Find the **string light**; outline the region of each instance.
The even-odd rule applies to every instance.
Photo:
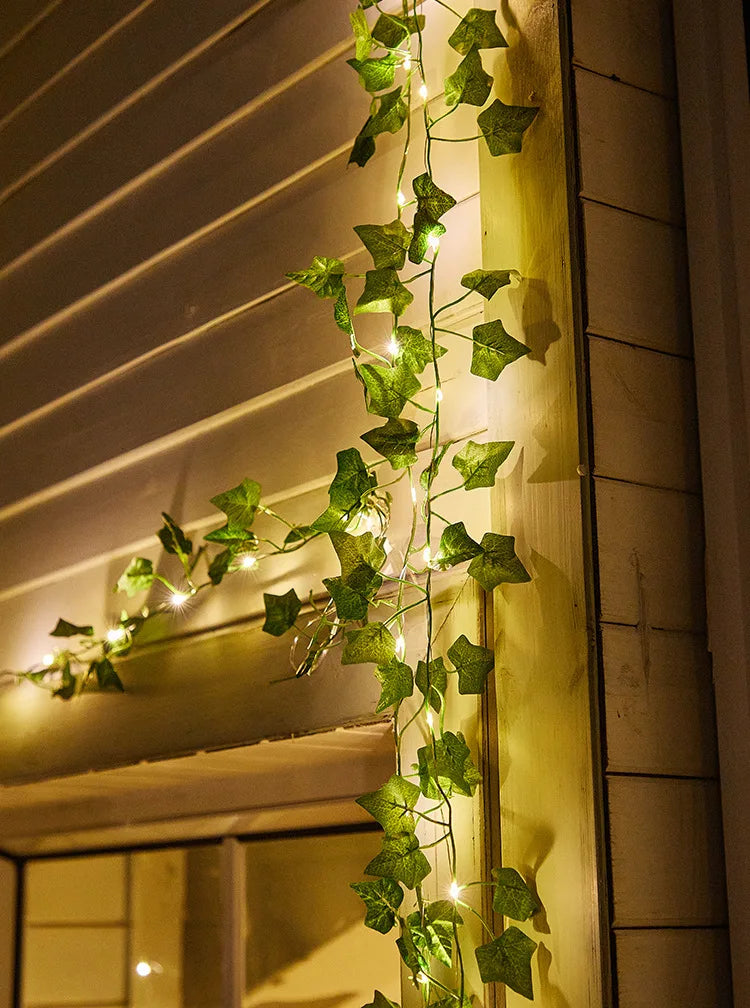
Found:
[[[451,884],[449,890],[449,894],[451,899],[455,902],[459,898],[462,888],[455,880]]]
[[[152,972],[152,967],[147,961],[141,960],[135,965],[135,972],[141,977],[148,977]]]
[[[426,719],[428,727],[432,731],[434,724],[434,719],[433,715],[432,710],[428,709],[426,715]]]
[[[436,403],[439,403],[443,401],[443,393],[441,389],[437,388],[435,392],[435,399]]]
[[[418,983],[425,984],[429,982],[429,978],[424,972],[420,970],[417,974],[415,979],[416,979]]]
[[[411,69],[412,65],[412,61],[411,56],[405,56],[403,63],[403,68],[407,71]]]
[[[169,604],[175,608],[180,608],[188,600],[189,596],[188,594],[180,592],[172,592],[169,599]]]
[[[53,653],[47,653],[42,656],[41,662],[45,667],[49,667],[53,665],[55,661],[55,657]]]
[[[431,552],[430,547],[428,544],[424,549],[422,555],[425,562],[429,567],[431,561]]]
[[[396,655],[399,659],[403,658],[405,651],[405,637],[401,633],[396,640],[395,651]]]
[[[116,628],[112,628],[107,631],[106,638],[109,644],[116,644],[124,642],[127,637],[127,631],[120,627]]]
[[[242,568],[247,570],[252,569],[257,566],[258,562],[257,558],[253,554],[245,553],[240,558],[240,565]]]
[[[411,495],[412,501],[415,505],[417,501],[417,491],[416,489],[413,485],[411,488]]]
[[[428,90],[426,85],[423,81],[419,89],[419,95],[422,100],[426,100],[428,96]]]
[[[427,243],[434,253],[438,251],[440,244],[440,237],[434,234],[430,234],[427,239]]]
[[[387,347],[388,351],[392,357],[396,357],[399,353],[401,348],[399,342],[393,336],[389,341]]]
[[[397,202],[400,207],[404,207],[407,201],[405,195],[400,189],[397,194]]]

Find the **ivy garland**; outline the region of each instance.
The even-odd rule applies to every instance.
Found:
[[[309,268],[286,276],[333,304],[334,322],[349,338],[355,374],[363,387],[367,411],[385,421],[360,436],[382,461],[366,463],[357,447],[339,451],[327,509],[307,526],[293,523],[262,503],[259,483],[249,479],[211,499],[226,520],[197,549],[175,520],[165,513],[158,536],[165,551],[180,562],[183,581],[174,585],[144,557],[134,557],[115,587],[132,598],[160,581],[169,596],[154,608],[127,613],[101,638],[92,627],[60,619],[50,635],[68,643],[18,675],[66,701],[87,689],[124,690],[115,663],[135,645],[147,621],[271,556],[291,553],[327,535],[340,562],[340,574],[322,579],[327,594],[321,603],[311,591],[312,618],[300,620],[303,604],[293,589],[282,595],[264,594],[266,632],[277,637],[295,629],[292,657],[295,676],[309,675],[331,647],[342,646],[342,664],[373,663],[382,690],[377,712],[392,709],[398,770],[382,787],[357,801],[384,829],[382,850],[363,870],[372,879],[351,885],[365,903],[365,925],[383,934],[398,929],[397,948],[426,1007],[463,1008],[471,1004],[463,958],[468,941],[460,932],[465,911],[482,916],[460,897],[467,884],[458,885],[452,802],[474,795],[481,779],[463,734],[445,729],[448,677],[456,675],[459,694],[482,694],[494,664],[492,651],[462,635],[441,656],[434,653],[433,573],[468,562],[468,573],[488,593],[501,584],[529,581],[512,536],[489,532],[475,542],[461,521],[452,524],[435,510],[435,501],[444,494],[494,486],[498,470],[513,449],[513,442],[466,442],[449,460],[461,479],[459,485],[435,494],[432,487],[453,444],[441,441],[440,334],[464,335],[444,328],[440,317],[475,291],[488,301],[517,275],[513,269],[475,270],[461,277],[463,292],[446,305],[436,305],[435,280],[444,215],[457,204],[434,180],[430,157],[434,143],[484,139],[492,156],[518,152],[538,109],[506,105],[498,97],[477,115],[478,136],[456,139],[435,135],[435,128],[463,105],[485,107],[493,82],[483,67],[481,50],[507,47],[492,10],[472,8],[463,16],[441,0],[434,0],[458,19],[447,43],[463,58],[444,84],[444,111],[433,118],[425,85],[424,13],[418,13],[418,0],[402,0],[401,14],[386,13],[376,0],[361,0],[351,17],[356,56],[348,61],[371,98],[369,115],[355,141],[349,162],[363,167],[373,155],[379,135],[405,133],[395,191],[395,219],[385,224],[360,224],[353,229],[374,261],[352,310],[348,295],[350,279],[343,260],[317,256]],[[501,983],[532,1000],[531,960],[537,944],[513,924],[496,937],[486,919],[481,921],[491,939],[474,950],[482,982]],[[472,328],[470,373],[493,383],[507,366],[530,351],[495,320]],[[493,886],[493,909],[499,915],[524,922],[540,909],[536,898],[516,869],[505,867],[492,870]],[[401,561],[395,569],[387,536],[392,502],[388,487],[405,479],[411,491],[411,524]],[[367,312],[392,315],[389,358],[359,343],[352,318]],[[425,135],[422,173],[411,181],[411,198],[402,189],[410,146],[412,93],[418,84]],[[429,846],[443,847],[452,880],[448,899],[425,900],[422,885],[432,868],[423,851]],[[422,658],[413,666],[405,661],[404,616],[423,606],[427,622]],[[414,299],[408,285],[423,275],[429,278],[427,334],[399,321]],[[413,724],[425,737],[413,774],[402,773],[403,736]],[[253,530],[258,514],[280,525],[284,539],[278,542]],[[416,830],[427,822],[445,831],[435,843],[421,844]],[[422,698],[410,720],[399,726],[401,705],[415,694]],[[429,407],[416,400],[425,370],[434,396]],[[380,991],[366,1008],[398,1008]],[[430,462],[417,474],[417,446],[427,446]],[[396,476],[381,483],[377,473],[386,461]],[[423,270],[405,278],[406,262]],[[388,610],[380,620],[370,619],[372,610]],[[435,552],[435,521],[443,526]],[[406,409],[425,423],[402,416]]]

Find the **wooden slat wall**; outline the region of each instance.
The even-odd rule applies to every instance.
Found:
[[[615,1004],[620,1008],[696,1006],[722,1008],[731,1004],[712,684],[705,634],[702,516],[675,91],[670,3],[665,0],[631,0],[617,5],[588,0],[571,0],[573,75],[578,148],[587,366],[589,383],[604,733],[603,762],[606,788]]]
[[[12,1008],[13,1000],[16,931],[16,903],[17,871],[15,863],[5,856],[0,856],[0,1008]]]

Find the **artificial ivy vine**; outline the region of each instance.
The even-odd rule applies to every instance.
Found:
[[[468,573],[488,593],[501,584],[529,581],[511,536],[488,531],[476,542],[461,522],[450,523],[434,507],[439,497],[494,485],[498,470],[513,449],[512,441],[445,443],[441,433],[441,334],[463,336],[442,326],[444,313],[475,292],[488,300],[515,277],[513,269],[476,269],[460,278],[461,291],[449,304],[436,304],[435,279],[445,216],[457,203],[434,179],[430,157],[435,143],[484,139],[492,156],[517,152],[538,110],[489,100],[493,80],[483,67],[482,51],[507,46],[492,10],[472,8],[464,16],[438,0],[457,20],[447,43],[463,58],[445,82],[440,113],[426,100],[424,14],[415,0],[403,0],[401,14],[385,12],[376,0],[361,0],[351,17],[356,55],[348,61],[371,98],[369,115],[353,146],[349,162],[363,167],[375,152],[378,136],[403,132],[404,144],[394,191],[394,220],[353,228],[373,261],[353,308],[348,294],[357,279],[339,258],[315,257],[310,267],[286,276],[333,304],[334,321],[349,339],[356,378],[362,384],[367,411],[383,420],[360,438],[381,460],[366,462],[356,446],[339,451],[327,509],[307,525],[294,524],[261,502],[261,486],[249,478],[211,500],[226,520],[197,547],[167,513],[157,537],[182,567],[178,585],[155,570],[150,559],[135,557],[115,587],[132,597],[160,582],[168,596],[156,608],[127,613],[101,638],[90,627],[59,620],[51,635],[67,643],[19,676],[67,700],[90,688],[123,690],[115,663],[136,644],[146,622],[244,569],[300,549],[317,537],[329,537],[341,571],[323,579],[325,597],[310,592],[308,614],[293,589],[281,595],[264,594],[266,632],[277,637],[294,630],[293,661],[295,676],[310,674],[330,648],[340,647],[342,664],[373,663],[382,690],[377,712],[392,710],[397,750],[397,771],[381,788],[357,801],[384,828],[382,850],[363,870],[370,879],[352,884],[365,904],[365,925],[384,934],[396,929],[398,950],[426,1007],[463,1008],[471,1003],[465,972],[468,938],[461,932],[465,914],[479,912],[461,898],[468,885],[492,884],[495,913],[522,922],[540,908],[520,874],[510,867],[494,868],[492,883],[458,881],[453,802],[473,796],[481,779],[463,734],[446,728],[449,677],[456,676],[460,694],[482,694],[494,664],[492,651],[462,635],[441,655],[434,653],[433,573],[468,562]],[[473,950],[484,983],[501,983],[532,999],[531,959],[537,944],[513,924],[496,936],[482,917],[488,941]],[[507,366],[530,351],[495,320],[472,328],[470,372],[493,383]],[[386,313],[392,317],[388,357],[360,343],[353,320],[363,313]],[[388,542],[392,485],[405,482],[411,493],[411,523],[397,554]],[[425,138],[422,170],[411,182],[411,195],[404,192],[414,90],[420,97]],[[445,857],[452,882],[446,898],[428,901],[421,888],[432,867],[423,851],[429,846]],[[434,131],[462,105],[479,107],[477,137],[446,138]],[[427,275],[429,325],[424,331],[400,322],[413,300],[410,284]],[[424,609],[425,631],[416,664],[405,653],[404,620],[408,611]],[[401,765],[406,732],[422,733],[413,774]],[[452,489],[434,492],[434,483],[451,452],[450,463],[460,481]],[[258,514],[276,523],[281,531],[274,539],[253,529]],[[443,834],[428,846],[419,838],[420,823],[436,825]],[[398,721],[403,703],[420,696],[416,711],[403,725]],[[393,1003],[377,990],[368,1008],[393,1008]],[[427,466],[417,471],[419,447],[427,452]],[[429,407],[416,398],[424,388],[431,392]],[[380,476],[387,462],[393,475]]]

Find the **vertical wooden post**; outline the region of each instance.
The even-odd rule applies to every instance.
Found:
[[[222,976],[223,980],[223,1004],[228,1008],[241,1008],[245,985],[245,935],[246,892],[245,849],[236,838],[228,837],[222,841],[221,880],[222,891],[223,951]]]
[[[14,862],[8,858],[0,855],[0,1008],[12,1008],[14,992],[16,951],[18,870]]]

